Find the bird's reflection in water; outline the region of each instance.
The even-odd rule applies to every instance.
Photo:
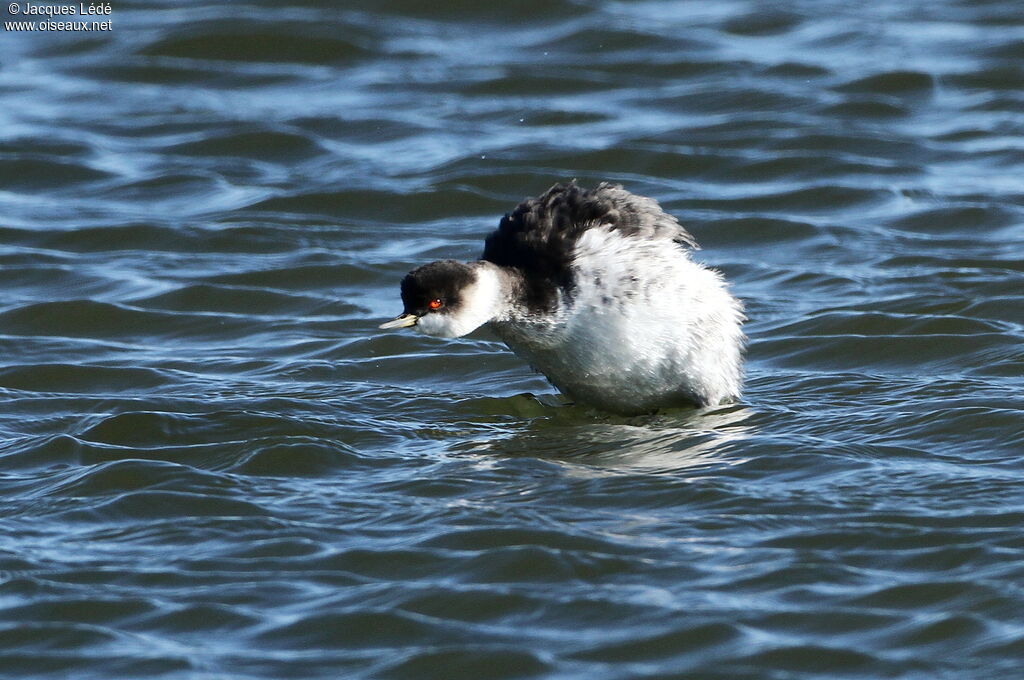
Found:
[[[528,457],[577,462],[596,467],[653,472],[670,472],[724,464],[733,466],[745,460],[734,456],[735,444],[753,434],[757,412],[748,405],[734,404],[708,409],[680,409],[644,416],[618,417],[571,405],[541,406],[535,402],[534,408],[546,415],[531,420],[522,431],[507,437],[484,440],[477,438],[457,444],[452,451],[496,456]]]

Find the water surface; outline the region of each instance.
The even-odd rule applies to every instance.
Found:
[[[1018,675],[1024,648],[1024,463],[1024,349],[1024,14],[1013,0],[881,3],[552,0],[507,3],[383,1],[369,2],[116,3],[110,33],[0,34],[0,675],[15,678],[670,678],[992,678]],[[616,181],[662,202],[704,245],[699,257],[728,276],[750,314],[747,394],[738,405],[623,420],[563,405],[549,385],[484,331],[450,342],[375,329],[400,310],[397,282],[407,269],[432,259],[478,257],[484,236],[516,202],[567,178]]]

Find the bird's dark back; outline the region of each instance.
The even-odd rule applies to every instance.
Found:
[[[653,199],[637,196],[616,185],[602,183],[592,190],[582,188],[573,183],[555,185],[538,197],[525,200],[502,218],[498,228],[487,237],[482,258],[501,266],[517,268],[523,272],[527,287],[527,304],[534,309],[552,309],[557,299],[556,286],[571,295],[573,284],[571,265],[576,242],[587,229],[600,225],[608,226],[624,235],[642,238],[671,240],[688,247],[698,247],[691,235],[672,217],[663,211]]]

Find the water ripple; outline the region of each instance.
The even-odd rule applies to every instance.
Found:
[[[118,3],[111,32],[6,32],[0,118],[0,514],[0,669],[16,677],[320,678],[626,678],[1015,677],[1024,645],[1021,623],[1021,376],[1024,372],[1024,185],[1021,181],[1021,11],[1011,0],[863,5],[793,2],[774,4],[528,0],[522,3],[375,1],[328,8],[310,2],[172,3]],[[741,404],[621,419],[569,404],[486,331],[445,343],[414,335],[377,333],[376,324],[400,311],[397,284],[407,269],[430,259],[478,257],[483,237],[518,200],[572,177],[585,184],[609,179],[656,198],[698,237],[701,259],[725,273],[750,316],[747,391]]]

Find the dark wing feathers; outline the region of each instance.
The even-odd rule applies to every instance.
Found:
[[[656,200],[631,193],[619,185],[601,183],[593,192],[589,192],[612,204],[613,208],[609,214],[614,228],[628,235],[654,240],[661,239],[669,239],[689,248],[698,249],[699,247],[695,239],[675,218],[664,211]]]
[[[541,196],[525,200],[503,218],[498,228],[487,237],[482,259],[504,266],[515,267],[523,271],[527,285],[527,300],[533,307],[550,308],[554,303],[554,287],[558,286],[568,291],[572,288],[571,262],[575,243],[586,229],[600,225],[607,225],[627,236],[645,239],[674,241],[684,247],[697,248],[697,243],[675,218],[663,211],[655,200],[630,193],[618,185],[602,183],[592,190],[586,190],[572,182],[567,184],[557,183]]]

